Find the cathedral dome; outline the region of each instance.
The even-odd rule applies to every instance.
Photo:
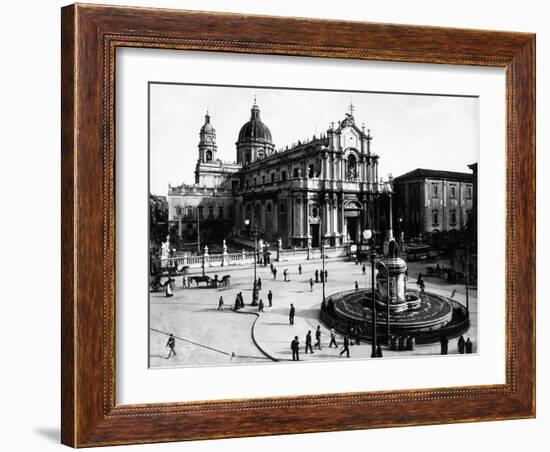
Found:
[[[255,101],[251,111],[251,118],[248,122],[244,124],[240,130],[238,138],[238,142],[245,142],[252,141],[268,143],[272,144],[272,136],[268,127],[261,121],[259,108]]]

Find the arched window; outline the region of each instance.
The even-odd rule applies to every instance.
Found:
[[[457,220],[456,211],[456,210],[452,209],[450,215],[450,221],[451,225],[456,225]]]
[[[272,204],[270,203],[268,203],[266,207],[266,209],[267,213],[271,213],[272,211]]]
[[[206,162],[211,162],[212,160],[212,153],[209,149],[206,153]]]
[[[433,221],[432,221],[434,226],[439,224],[439,213],[437,209],[434,209],[432,213]]]
[[[211,205],[208,210],[209,214],[208,212],[209,218],[213,218],[214,216],[214,209]]]
[[[350,154],[348,157],[347,162],[347,172],[346,176],[348,180],[356,180],[357,178],[357,162],[356,158],[354,154]]]
[[[224,217],[224,208],[223,206],[219,206],[218,211],[218,217],[221,219],[225,218]]]

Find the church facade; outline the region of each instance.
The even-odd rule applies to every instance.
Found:
[[[304,142],[300,141],[277,151],[269,127],[262,121],[258,104],[254,100],[249,121],[242,126],[237,136],[235,162],[223,162],[217,158],[216,133],[208,113],[199,134],[199,156],[196,164],[194,185],[169,186],[168,194],[169,222],[171,228],[181,238],[201,227],[201,221],[218,221],[225,225],[227,236],[248,238],[257,230],[266,241],[281,240],[284,247],[318,247],[322,243],[333,246],[361,242],[363,229],[373,229],[380,241],[384,238],[388,213],[388,199],[391,194],[391,184],[379,182],[378,168],[379,158],[371,149],[372,135],[355,122],[353,106],[337,124],[332,123],[325,132]]]

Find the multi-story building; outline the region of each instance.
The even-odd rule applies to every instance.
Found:
[[[435,170],[419,168],[393,179],[394,193],[394,224],[404,232],[407,237],[414,237],[421,236],[426,239],[437,238],[442,233],[453,235],[462,230],[473,218],[475,198],[474,187],[474,174],[468,173]]]
[[[387,200],[391,187],[378,181],[378,156],[371,149],[372,135],[363,127],[357,127],[353,113],[353,105],[342,121],[332,123],[325,133],[277,150],[269,128],[261,120],[259,107],[254,100],[250,119],[240,129],[236,143],[236,163],[225,163],[216,158],[217,152],[216,135],[208,113],[199,135],[199,157],[196,165],[194,185],[183,184],[168,190],[169,217],[171,228],[181,237],[195,230],[201,219],[230,221],[232,236],[249,237],[252,229],[259,229],[266,240],[281,240],[284,247],[320,246],[321,241],[333,245],[361,242],[361,230],[368,228],[378,232],[378,238],[382,241],[385,224]]]

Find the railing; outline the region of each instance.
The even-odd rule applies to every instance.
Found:
[[[161,259],[161,268],[171,268],[176,267],[181,269],[181,267],[200,268],[204,265],[206,267],[219,267],[253,264],[255,252],[251,251],[244,251],[239,253],[229,253],[209,255],[181,256]],[[318,259],[322,257],[320,248],[298,248],[294,249],[282,249],[270,254],[273,260],[278,261]],[[325,247],[325,258],[330,258],[343,257],[348,255],[349,245],[337,245],[339,246]],[[258,252],[258,259],[263,259],[262,253]]]

